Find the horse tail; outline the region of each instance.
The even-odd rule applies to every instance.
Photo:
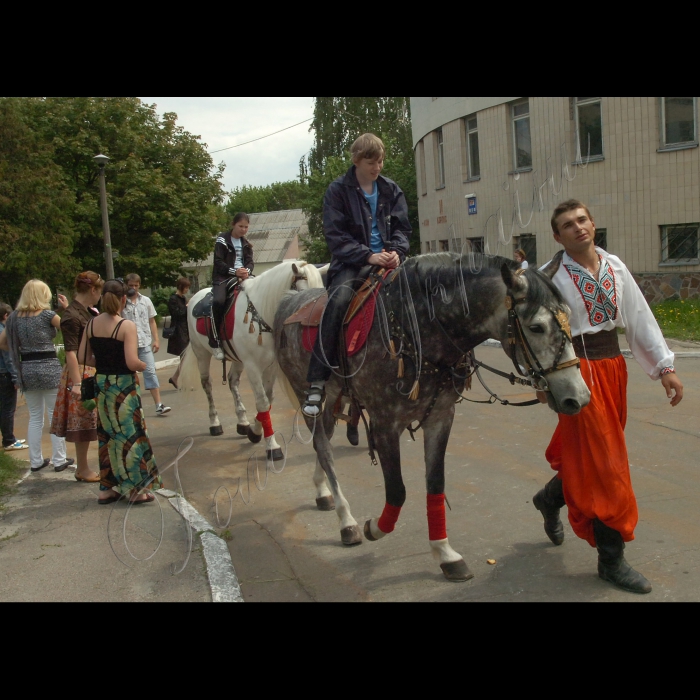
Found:
[[[293,408],[297,408],[300,404],[299,400],[291,384],[284,373],[285,372],[279,372],[277,378]]]
[[[188,390],[192,391],[201,386],[201,379],[198,366],[198,361],[191,343],[186,348],[181,357],[181,366],[178,381],[178,391]]]

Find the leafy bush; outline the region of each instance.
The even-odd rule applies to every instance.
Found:
[[[152,290],[150,297],[159,315],[163,315],[159,310],[161,305],[165,305],[165,315],[167,315],[167,303],[172,294],[176,293],[176,287],[162,287]]]

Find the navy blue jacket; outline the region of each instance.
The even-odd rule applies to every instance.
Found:
[[[354,164],[346,174],[338,178],[328,187],[324,199],[323,218],[324,234],[332,256],[328,277],[329,285],[335,273],[347,267],[360,268],[366,265],[368,257],[373,253],[370,242],[373,224],[371,210],[357,179]],[[409,239],[412,231],[408,218],[407,202],[401,189],[395,182],[380,175],[378,179],[377,225],[387,251],[396,251],[402,263],[409,250]]]

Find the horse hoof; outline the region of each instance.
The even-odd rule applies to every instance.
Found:
[[[349,526],[341,530],[341,540],[343,545],[348,546],[354,546],[362,543],[362,534],[358,525]]]
[[[237,427],[237,433],[238,435],[247,436],[249,431],[250,427],[249,425],[244,425],[238,424]]]
[[[460,582],[467,581],[473,578],[474,576],[463,559],[460,560],[441,564],[440,566],[446,579],[450,581]]]
[[[377,541],[377,537],[376,539],[372,534],[370,525],[371,521],[367,520],[364,526],[364,532],[365,538],[369,541]]]
[[[211,426],[209,430],[210,430],[210,435],[213,436],[218,436],[223,434],[223,427],[220,425],[216,426]]]
[[[260,442],[262,438],[262,434],[258,435],[248,426],[247,435],[248,438],[251,443],[256,444]]]
[[[280,447],[275,449],[266,451],[267,460],[278,461],[284,461],[284,455]]]
[[[335,505],[333,495],[317,498],[316,499],[317,508],[321,511],[331,511],[335,510]]]

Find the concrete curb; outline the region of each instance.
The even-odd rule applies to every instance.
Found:
[[[165,489],[160,489],[157,493],[167,498],[170,504],[183,518],[200,538],[207,571],[207,576],[211,591],[213,602],[244,602],[239,583],[226,543],[215,534],[211,525],[188,501],[172,491]]]
[[[155,369],[158,370],[164,369],[169,367],[173,367],[178,365],[180,361],[180,357],[176,357],[171,359],[155,362]]]

